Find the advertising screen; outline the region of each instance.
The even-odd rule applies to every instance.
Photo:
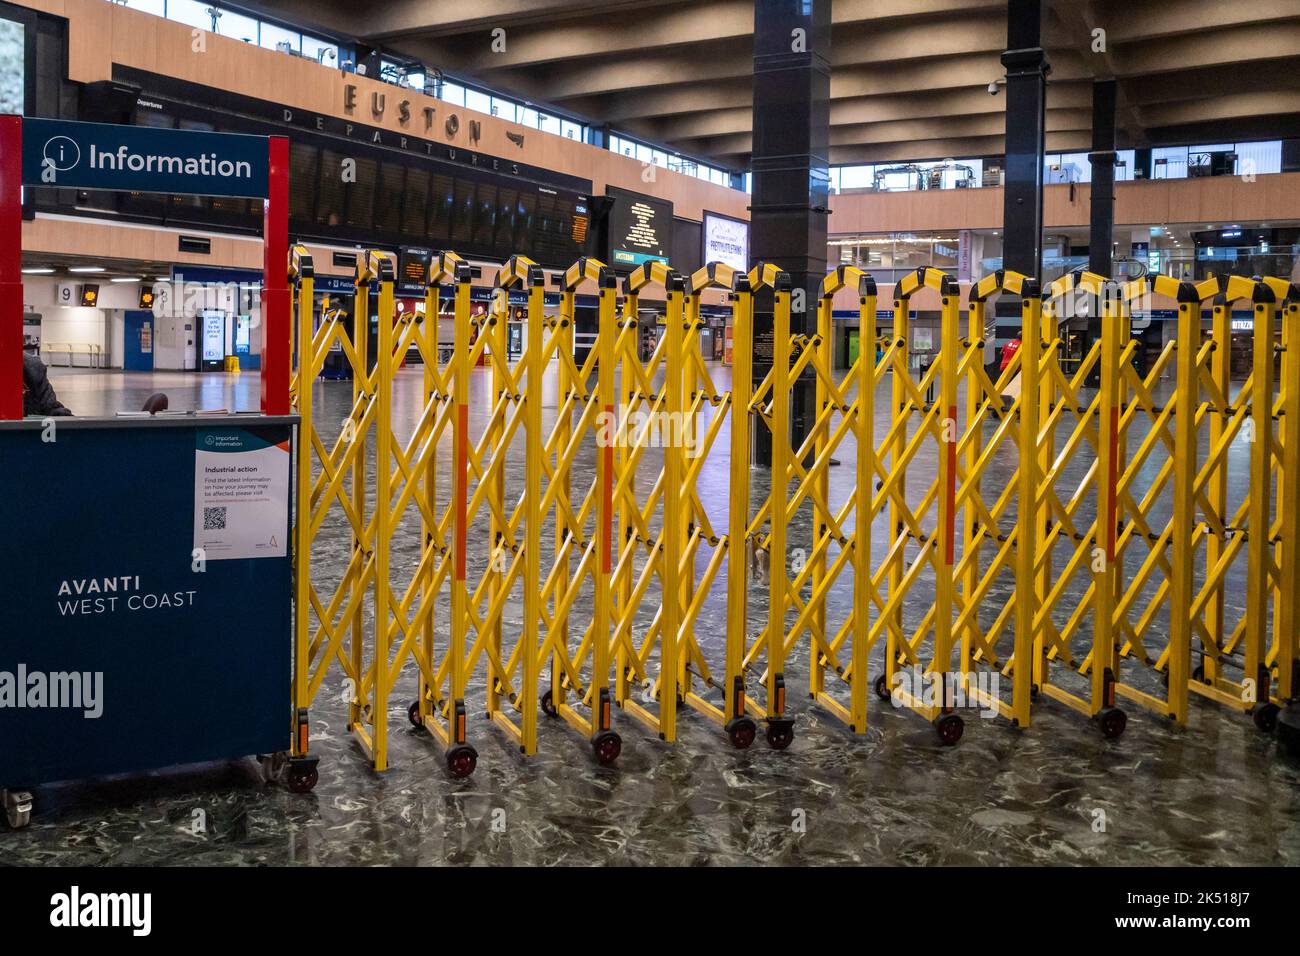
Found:
[[[610,261],[617,269],[630,270],[652,260],[669,262],[672,254],[673,206],[671,202],[614,187],[606,187],[606,194],[616,200],[609,215]]]
[[[717,262],[724,263],[739,271],[749,271],[748,251],[749,223],[705,211],[703,223],[703,263]]]
[[[205,310],[202,315],[202,357],[204,362],[222,362],[225,358],[225,312],[218,310]]]

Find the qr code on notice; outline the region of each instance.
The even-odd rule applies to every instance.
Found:
[[[226,526],[227,509],[224,505],[219,507],[204,507],[203,512],[203,530],[225,530]]]

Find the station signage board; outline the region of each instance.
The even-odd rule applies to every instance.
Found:
[[[243,197],[265,196],[268,189],[268,139],[258,136],[31,118],[23,119],[23,182],[28,184],[104,190]]]

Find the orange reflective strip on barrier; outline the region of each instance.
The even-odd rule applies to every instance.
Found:
[[[946,565],[953,566],[955,556],[957,453],[957,437],[954,433],[946,436],[947,472],[945,490],[947,505],[945,520],[943,560]],[[957,420],[957,405],[952,405],[947,408],[948,424],[945,428],[949,427],[955,432]]]
[[[454,488],[453,493],[455,501],[455,579],[460,582],[465,582],[467,569],[467,489],[469,473],[468,454],[468,404],[458,403],[455,430]]]

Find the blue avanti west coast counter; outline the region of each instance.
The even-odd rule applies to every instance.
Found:
[[[47,782],[153,769],[179,764],[285,752],[292,732],[292,628],[290,534],[294,418],[239,414],[215,417],[69,418],[0,422],[0,585],[6,610],[0,633],[0,781],[12,825],[25,825],[24,790]]]

